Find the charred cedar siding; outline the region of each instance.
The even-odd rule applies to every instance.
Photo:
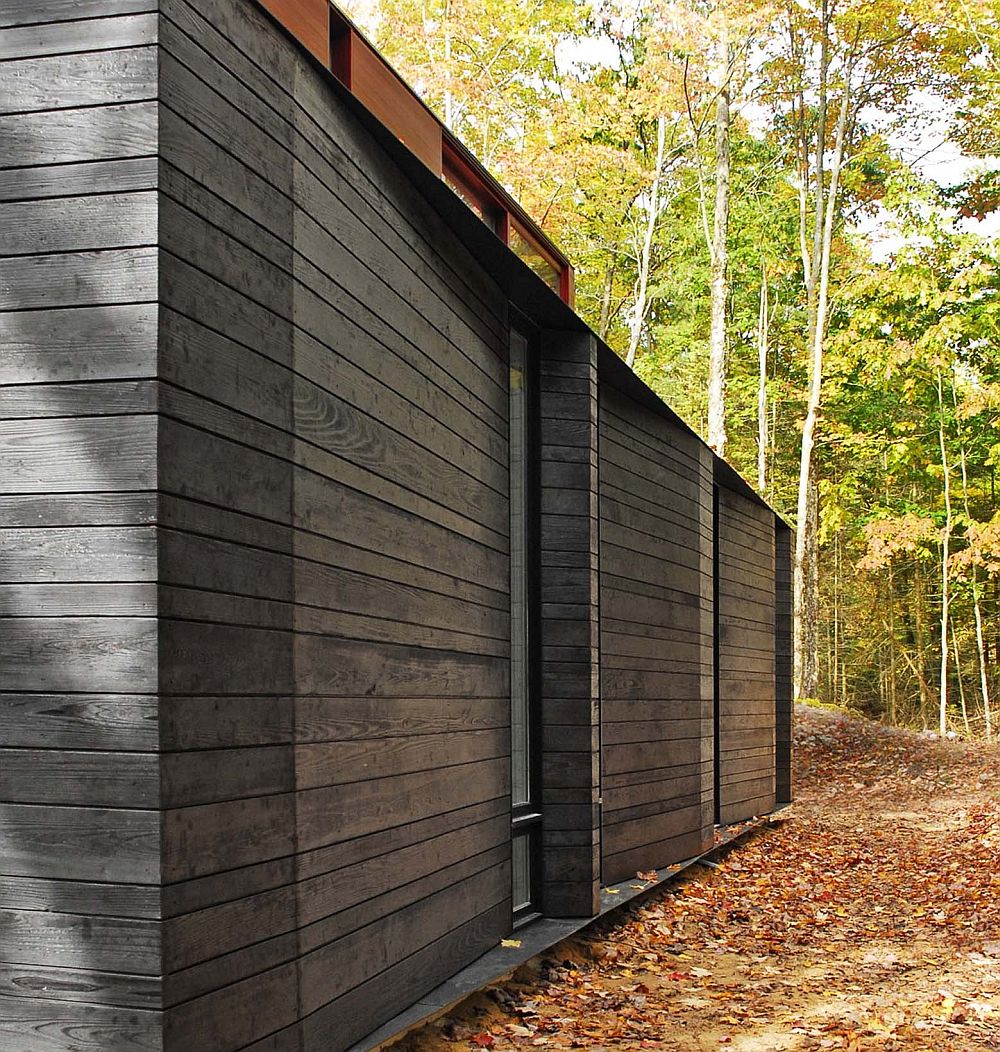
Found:
[[[711,842],[713,821],[712,768],[713,643],[712,610],[712,465],[710,452],[691,434],[610,387],[602,386],[600,416],[601,731],[602,735],[603,879],[610,883],[697,854]]]
[[[0,6],[0,830],[0,1048],[20,1051],[157,1049],[160,1031],[160,794],[157,715],[156,472],[156,22],[155,3],[104,4],[8,0]]]
[[[718,605],[719,774],[719,812],[722,823],[741,821],[774,810],[776,800],[775,751],[776,680],[775,669],[775,524],[772,510],[722,485],[718,489],[716,532],[718,575],[716,601]]]
[[[509,929],[509,526],[507,462],[506,301],[346,109],[312,61],[256,7],[241,0],[161,0],[161,456],[163,723],[180,772],[164,805],[164,957],[168,1048],[222,1052],[250,1047],[342,1050],[493,945]]]
[[[776,700],[775,725],[776,747],[775,763],[776,785],[776,803],[789,804],[793,798],[792,772],[793,694],[792,640],[793,616],[792,582],[793,574],[793,535],[787,525],[776,516],[775,522],[775,656]]]
[[[4,5],[0,128],[2,404],[0,434],[0,585],[4,616],[0,666],[0,1046],[30,1052],[144,1049],[344,1048],[496,942],[509,926],[508,544],[505,301],[344,110],[306,57],[250,4],[162,2],[159,16],[130,3],[32,3]]]
[[[598,561],[599,518],[597,505],[598,441],[598,378],[596,341],[592,335],[550,331],[542,334],[540,372],[540,509],[541,707],[543,834],[542,911],[549,916],[591,916],[600,909],[599,735],[598,624],[599,598]]]
[[[713,455],[469,214],[441,183],[372,127],[310,55],[250,0],[8,0],[0,9],[0,1049],[39,1052],[339,1052],[495,945],[511,925],[508,295],[540,326],[538,752],[541,780],[541,910],[551,916],[589,916],[599,909],[598,886],[694,854],[710,842],[713,804],[713,544],[718,535],[723,819],[767,810],[789,791],[790,717],[790,646],[789,533],[747,495],[724,489],[713,521]]]

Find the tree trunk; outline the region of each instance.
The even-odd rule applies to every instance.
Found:
[[[816,551],[818,501],[815,488],[810,482],[796,537],[795,570],[793,593],[795,613],[796,653],[796,698],[812,698],[819,695],[818,631],[819,621]],[[803,541],[808,537],[808,544]]]
[[[853,65],[849,60],[845,73],[830,169],[830,183],[827,191],[818,265],[816,300],[810,359],[810,382],[806,416],[803,428],[799,475],[795,558],[796,660],[796,694],[801,697],[814,697],[818,686],[816,669],[817,619],[818,598],[816,594],[818,535],[818,514],[808,515],[808,507],[815,484],[813,457],[822,396],[823,358],[828,301],[833,229],[837,210],[840,171],[844,155],[850,106]],[[824,152],[824,135],[820,126],[817,141],[817,157]],[[815,192],[820,195],[823,189],[817,184]]]
[[[914,613],[914,630],[916,649],[916,662],[913,668],[918,680],[921,725],[925,730],[927,726],[927,716],[931,703],[931,692],[927,677],[927,650],[924,611],[924,600],[925,592],[921,567],[918,562],[914,567],[914,585],[915,601],[913,605]]]
[[[891,559],[888,566],[888,603],[889,681],[889,688],[888,709],[890,725],[898,725],[897,685],[898,681],[896,659],[897,640],[896,633],[895,608],[896,604],[896,584]],[[885,488],[886,504],[888,506],[889,489],[887,452],[884,448],[882,453],[883,471],[883,484]]]
[[[759,302],[758,337],[758,390],[757,395],[758,441],[757,473],[758,477],[758,492],[764,497],[766,490],[768,439],[767,398],[767,369],[769,330],[769,317],[768,290],[766,266],[762,262],[762,269]]]
[[[940,662],[939,711],[939,732],[943,737],[947,731],[948,681],[948,636],[950,593],[949,566],[950,542],[953,524],[950,485],[950,474],[945,435],[943,392],[941,372],[939,368],[936,374],[939,416],[938,438],[943,476],[943,490],[946,513],[946,520],[942,538],[941,581]]]
[[[771,414],[769,437],[769,448],[773,450],[777,449],[777,434],[778,430],[777,421],[777,400],[772,399],[771,404]],[[771,475],[768,488],[767,500],[769,504],[774,504],[775,500],[775,486],[774,477],[775,473],[772,466]]]
[[[888,711],[890,724],[896,726],[898,718],[897,701],[896,637],[895,620],[895,585],[890,564],[889,591],[889,654]]]
[[[610,324],[610,312],[614,278],[614,269],[610,264],[606,267],[602,292],[601,307],[598,333],[602,340],[606,340]]]
[[[665,151],[665,117],[661,116],[657,118],[657,148],[656,161],[650,196],[649,214],[643,243],[639,255],[639,270],[637,284],[636,299],[626,360],[630,367],[634,366],[637,351],[648,306],[647,295],[653,239],[659,210],[660,190]]]
[[[728,233],[730,202],[730,65],[728,36],[724,23],[719,45],[715,131],[715,196],[713,237],[711,249],[711,325],[709,359],[708,406],[708,443],[719,456],[724,456],[726,443],[725,413],[727,310],[729,293],[728,278]]]
[[[992,708],[989,683],[987,651],[983,627],[982,608],[977,566],[972,566],[972,594],[978,667],[984,719],[984,733],[987,741],[992,740],[993,734]],[[966,521],[971,521],[968,493],[968,476],[965,446],[958,412],[957,397],[953,386],[953,393],[959,430],[958,436],[962,486],[962,500]]]
[[[971,730],[966,696],[962,674],[958,639],[954,624],[952,622],[951,632],[959,696],[964,729],[967,738],[971,736]]]
[[[973,567],[973,603],[977,650],[983,708],[984,724],[984,734],[987,741],[992,741],[993,735],[992,706],[987,666],[982,613],[979,591],[978,573]]]

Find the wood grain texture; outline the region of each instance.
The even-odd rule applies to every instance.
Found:
[[[0,14],[0,27],[10,27],[24,25],[46,26],[47,24],[101,17],[124,16],[157,10],[156,0],[7,0]]]
[[[153,192],[109,194],[0,203],[0,255],[9,256],[115,248],[154,244],[157,236],[157,195]]]
[[[462,898],[439,929],[439,894],[472,879],[487,880],[494,941],[510,922],[505,835],[509,808],[506,379],[502,304],[494,292],[485,318],[471,286],[490,284],[454,258],[457,246],[420,215],[405,184],[327,91],[316,89],[314,68],[253,6],[240,0],[168,1],[161,24],[160,336],[158,597],[159,615],[164,878],[170,882],[165,970],[166,1047],[265,1048],[272,1034],[293,1032],[305,982],[311,1011],[353,996],[352,983],[388,991],[399,966],[432,945],[451,960],[482,951],[484,903]],[[361,931],[372,947],[363,977],[342,967]],[[370,1001],[353,1008],[358,1035],[384,1021],[384,1007]],[[427,968],[406,989],[426,990],[433,976]]]
[[[129,103],[156,98],[156,47],[135,47],[105,51],[91,51],[80,54],[61,54],[5,62],[2,68],[5,83],[13,85],[12,91],[4,93],[1,111],[5,114]]]
[[[56,528],[26,528],[8,527],[2,532],[3,553],[0,557],[0,581],[6,583],[109,582],[154,582],[156,573],[156,530],[150,526],[131,527],[60,526]],[[45,498],[39,498],[40,506]]]
[[[48,999],[3,997],[0,1015],[0,1044],[22,1052],[163,1052],[163,1012]]]
[[[6,963],[77,968],[152,976],[160,974],[160,927],[158,921],[86,916],[53,912],[0,909],[0,961]]]
[[[140,416],[63,418],[55,423],[45,420],[0,420],[0,492],[67,492],[154,489],[156,482],[156,419],[151,415]]]
[[[156,300],[157,259],[155,250],[146,248],[125,249],[37,256],[23,256],[5,260],[0,278],[0,310],[44,309],[77,306],[129,303]]]
[[[100,161],[82,161],[70,166],[47,167],[43,166],[31,166],[14,169],[0,169],[0,201],[24,201],[78,194],[82,195],[99,191],[125,193],[154,189],[157,184],[158,166],[154,157],[130,157]]]
[[[153,693],[157,687],[157,660],[158,632],[155,618],[73,617],[36,618],[24,616],[9,620],[5,630],[4,648],[0,661],[0,669],[5,687],[11,691],[75,692],[82,693]]]
[[[155,884],[102,883],[95,881],[0,875],[0,908],[46,912],[53,910],[84,916],[96,916],[153,920],[161,916],[161,888]]]
[[[716,531],[719,548],[717,590],[719,634],[718,649],[719,719],[719,811],[722,822],[740,821],[772,810],[776,802],[776,723],[778,707],[776,691],[776,549],[773,511],[721,486],[718,490]]]
[[[5,351],[0,364],[0,384],[63,383],[149,377],[155,376],[156,308],[149,304],[125,304],[77,309],[57,309],[42,311],[19,311],[0,315],[0,335]]]
[[[156,411],[158,390],[154,381],[127,380],[100,384],[40,384],[21,386],[8,386],[0,389],[0,420],[35,420],[41,418],[52,418],[109,414],[150,413]]]
[[[22,996],[44,993],[46,1000],[58,1002],[79,1002],[91,1005],[99,1004],[124,1008],[159,1009],[161,1004],[161,984],[158,976],[136,975],[119,972],[98,970],[88,967],[55,966],[48,964],[34,965],[0,962],[0,997]]]
[[[150,811],[14,804],[2,803],[0,807],[0,842],[6,875],[92,881],[116,881],[124,883],[157,883],[160,875],[160,824],[156,812]]]
[[[711,837],[710,790],[712,735],[711,725],[713,640],[711,626],[712,568],[711,480],[696,439],[611,389],[602,390],[600,428],[602,768],[604,880],[622,880],[639,870],[659,867],[700,852]]]
[[[157,17],[153,3],[40,0],[29,5],[13,0],[0,11],[0,421],[0,683],[0,1046],[29,1052],[162,1050],[161,860],[156,545],[157,171]]]
[[[72,804],[84,800],[96,806],[143,808],[156,808],[159,803],[159,763],[153,754],[18,748],[0,750],[0,799],[13,802]]]
[[[53,165],[155,155],[157,147],[157,104],[152,101],[135,103],[29,113],[0,114],[0,166],[8,165],[14,157],[23,165]]]
[[[34,25],[8,28],[0,37],[0,60],[69,54],[80,52],[108,50],[155,43],[157,36],[157,20],[154,12],[108,19],[54,22],[38,18]],[[78,13],[85,14],[82,4]]]

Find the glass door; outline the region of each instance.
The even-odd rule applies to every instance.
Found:
[[[518,925],[538,913],[538,873],[540,854],[541,813],[538,804],[538,691],[537,594],[539,577],[537,517],[538,466],[536,356],[528,328],[510,327],[510,439],[511,695],[512,889],[514,924]]]

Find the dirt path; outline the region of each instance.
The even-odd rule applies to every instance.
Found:
[[[654,1049],[694,1052],[725,1048],[747,1052],[824,1049],[973,1052],[1000,1050],[1000,750],[934,740],[815,710],[797,711],[797,804],[781,820],[724,860],[718,869],[697,866],[692,876],[586,938],[569,940],[538,966],[473,999],[452,1015],[405,1039],[398,1052],[455,1052],[468,1049]]]

